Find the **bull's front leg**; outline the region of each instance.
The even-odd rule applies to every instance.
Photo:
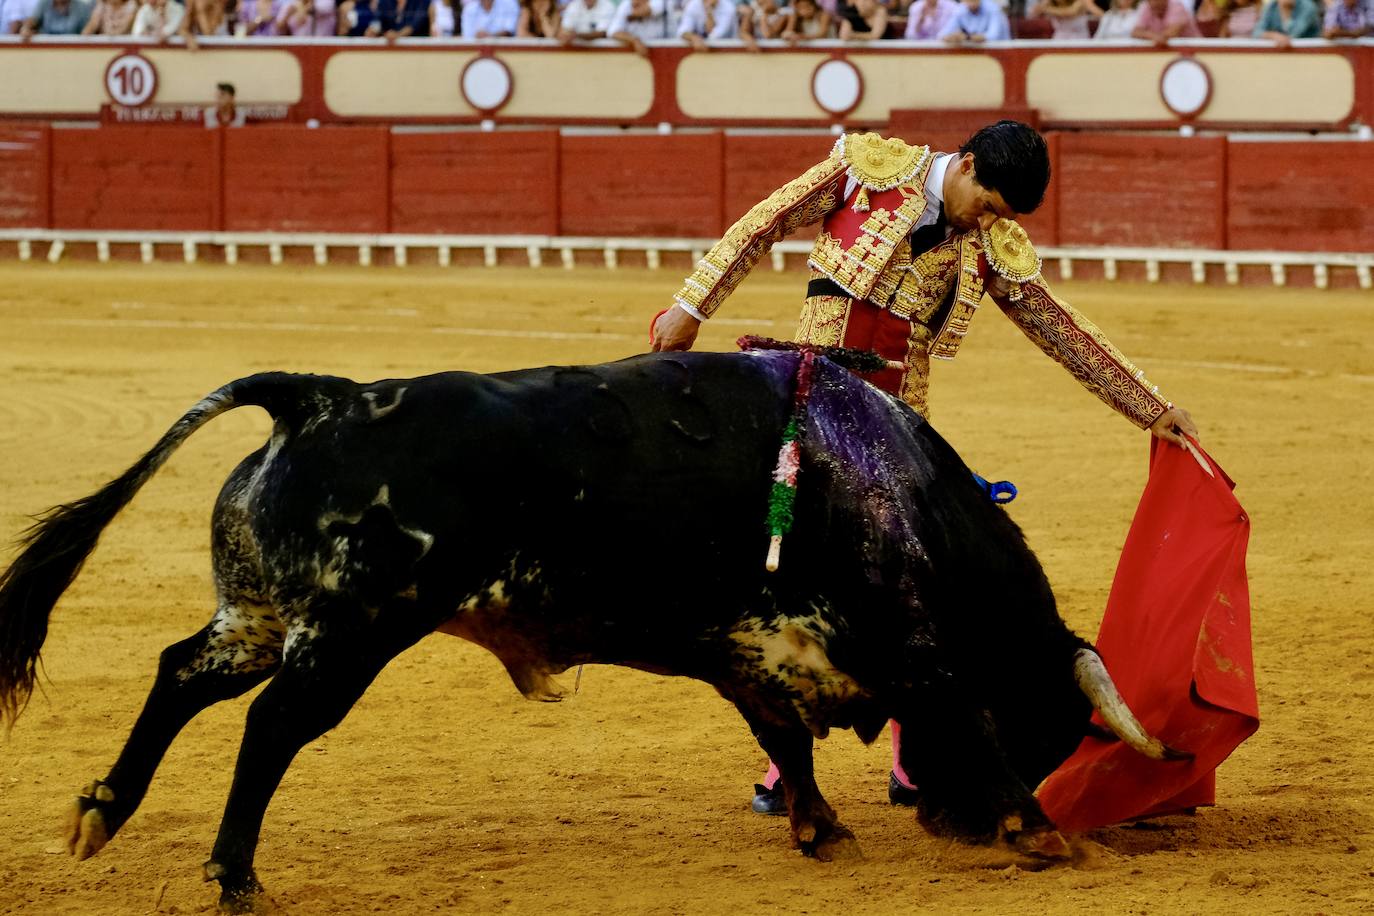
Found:
[[[918,698],[896,716],[903,733],[899,752],[902,766],[918,787],[917,818],[929,832],[976,844],[1003,842],[1024,854],[1053,859],[1068,858],[1069,847],[1027,787],[1011,769],[998,743],[991,717],[950,691]]]
[[[860,857],[859,848],[852,832],[840,822],[834,810],[823,797],[814,778],[812,734],[799,724],[792,727],[772,725],[761,721],[746,712],[745,717],[760,745],[779,770],[788,809],[793,844],[807,855],[825,861]]]

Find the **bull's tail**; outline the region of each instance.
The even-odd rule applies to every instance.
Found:
[[[34,686],[41,648],[46,636],[50,614],[58,599],[73,581],[107,525],[191,434],[215,416],[242,405],[265,406],[276,418],[300,408],[303,377],[270,372],[237,380],[209,394],[177,420],[150,451],[119,477],[88,497],[48,509],[19,539],[21,551],[9,569],[0,574],[0,720],[10,727],[27,704]]]

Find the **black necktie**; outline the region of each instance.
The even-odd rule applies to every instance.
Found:
[[[930,250],[945,239],[947,224],[942,203],[935,223],[917,228],[911,235],[912,256],[917,256]]]

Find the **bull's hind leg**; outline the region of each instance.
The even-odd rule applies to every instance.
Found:
[[[822,795],[814,779],[813,735],[800,724],[793,726],[782,726],[770,723],[742,710],[759,744],[779,770],[787,804],[794,845],[808,855],[824,861],[859,857],[859,849],[852,832],[840,822],[836,813]]]
[[[440,615],[427,615],[409,601],[397,601],[374,616],[355,599],[326,593],[293,610],[280,670],[251,705],[231,789],[212,854],[204,869],[206,880],[218,880],[221,886],[220,908],[232,912],[252,912],[260,904],[262,891],[253,869],[253,859],[266,809],[287,768],[301,748],[337,725],[384,667],[394,657],[434,629]]]
[[[88,785],[72,807],[66,831],[68,850],[79,859],[87,858],[102,849],[138,807],[162,758],[178,733],[197,714],[214,703],[239,696],[265,679],[277,667],[284,632],[271,609],[225,604],[200,632],[165,649],[161,655],[156,679],[147,700],[120,755],[107,776]]]

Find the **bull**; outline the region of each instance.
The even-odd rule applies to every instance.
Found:
[[[1118,735],[1155,758],[1173,753],[1131,717],[1090,645],[1066,628],[1040,565],[1010,517],[988,501],[957,454],[917,413],[827,359],[816,359],[801,442],[800,483],[779,571],[764,570],[769,533],[763,522],[779,443],[789,419],[799,353],[774,352],[653,354],[601,366],[546,368],[485,375],[459,372],[363,384],[336,377],[266,373],[230,382],[191,407],[126,473],[84,499],[50,509],[25,535],[21,552],[0,579],[0,712],[11,724],[30,696],[50,614],[108,524],[184,440],[215,415],[252,404],[275,419],[269,441],[235,467],[217,498],[211,523],[216,610],[202,630],[164,650],[145,706],[113,768],[81,792],[69,817],[67,846],[81,860],[98,852],[133,815],[171,741],[199,711],[272,679],[250,706],[233,783],[205,876],[219,882],[223,909],[248,912],[262,897],[253,857],[267,805],[297,751],[339,723],[388,661],[436,629],[462,636],[495,653],[526,698],[556,697],[552,675],[579,664],[602,663],[701,679],[735,705],[782,774],[793,844],[820,860],[853,851],[853,836],[823,797],[813,777],[812,741],[838,726],[871,743],[889,718],[903,727],[902,765],[919,787],[918,819],[929,831],[973,843],[1002,842],[1034,856],[1063,857],[1068,848],[1032,793],[1091,730],[1094,707]],[[666,555],[690,565],[692,573],[665,588],[658,572]]]

